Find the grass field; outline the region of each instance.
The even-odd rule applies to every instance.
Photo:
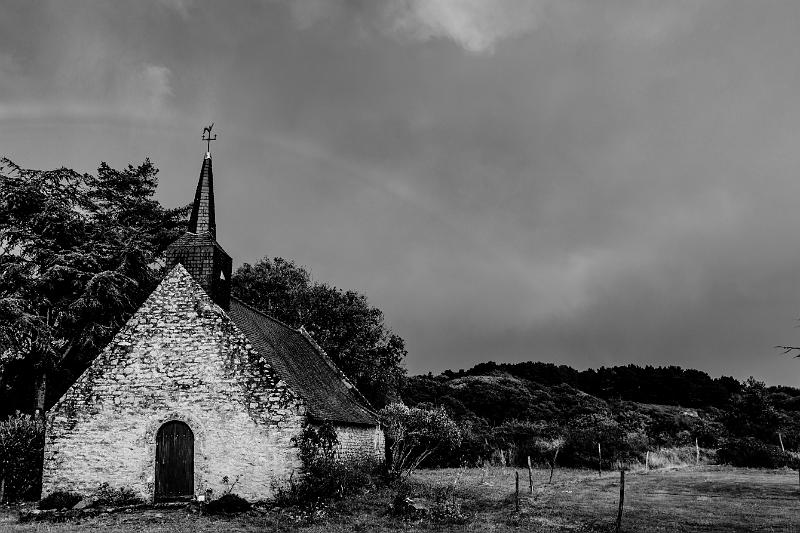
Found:
[[[387,510],[395,492],[386,489],[335,503],[311,519],[289,511],[252,512],[238,517],[220,518],[189,515],[183,510],[151,510],[128,514],[109,514],[77,522],[59,523],[45,522],[18,524],[15,510],[0,511],[0,531],[54,533],[104,531],[125,533],[149,531],[176,533],[222,531],[241,532],[302,530],[310,533],[364,531],[523,531],[544,532],[567,531],[613,531],[618,505],[619,473],[606,472],[601,476],[585,470],[557,470],[552,484],[547,483],[549,471],[535,469],[533,492],[529,493],[528,470],[520,470],[520,512],[515,511],[514,468],[466,469],[420,471],[405,487],[412,497],[427,504],[432,511],[426,519],[403,519],[392,517]],[[627,532],[734,531],[800,531],[800,492],[797,472],[786,470],[756,470],[706,466],[701,467],[626,473],[625,506],[622,530]]]

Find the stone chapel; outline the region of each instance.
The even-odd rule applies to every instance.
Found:
[[[376,413],[303,328],[296,330],[230,296],[232,259],[216,241],[212,159],[209,150],[203,161],[187,232],[170,245],[165,254],[169,273],[119,332],[47,414],[43,477],[43,496],[60,489],[89,494],[103,482],[115,487],[130,487],[147,501],[187,499],[212,491],[217,496],[226,488],[222,478],[239,479],[234,492],[252,501],[270,497],[275,484],[287,479],[301,465],[292,439],[307,424],[332,423],[337,431],[341,456],[383,459],[384,438]]]

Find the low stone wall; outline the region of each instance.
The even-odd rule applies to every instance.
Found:
[[[336,425],[335,427],[339,444],[339,448],[338,452],[340,457],[345,460],[373,460],[379,462],[383,462],[385,457],[385,444],[383,431],[378,427],[347,425]]]

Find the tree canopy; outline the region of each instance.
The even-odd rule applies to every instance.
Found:
[[[154,197],[158,171],[149,160],[117,170],[102,162],[96,174],[82,174],[66,168],[46,171],[25,169],[5,158],[0,161],[0,401],[6,411],[45,407],[45,377],[51,378],[47,402],[54,400],[88,364],[144,299],[161,276],[161,266],[155,259],[184,228],[187,208],[165,209]]]
[[[364,295],[351,290],[344,290],[313,280],[306,269],[289,260],[278,258],[265,258],[253,265],[245,264],[236,271],[232,278],[232,294],[260,310],[296,328],[303,326],[314,339],[367,398],[377,407],[385,405],[395,397],[405,375],[402,365],[406,352],[403,339],[394,333],[385,325],[382,311],[370,305]]]
[[[747,380],[739,393],[732,395],[730,402],[723,415],[723,422],[730,433],[738,437],[755,437],[764,440],[773,440],[781,428],[782,417],[775,406],[768,389],[764,383],[758,381],[751,377]]]

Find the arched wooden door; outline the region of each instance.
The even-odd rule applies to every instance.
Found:
[[[157,433],[156,448],[155,498],[161,501],[188,498],[194,495],[194,437],[192,431],[185,423],[178,421],[170,421],[161,426]]]

